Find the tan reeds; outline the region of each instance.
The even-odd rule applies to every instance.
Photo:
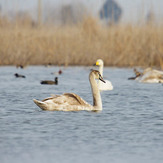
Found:
[[[56,65],[92,65],[98,58],[102,58],[104,61],[106,66],[116,66],[120,67],[133,66],[155,66],[163,68],[163,26],[145,25],[140,26],[124,25],[118,25],[107,27],[100,25],[99,20],[94,19],[89,17],[81,23],[77,25],[70,26],[52,27],[44,26],[37,28],[37,26],[21,25],[21,23],[14,24],[14,25],[6,23],[6,25],[0,26],[0,65],[11,65],[22,64],[35,65],[46,64],[50,63]]]

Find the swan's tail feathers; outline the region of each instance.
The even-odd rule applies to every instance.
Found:
[[[47,110],[47,104],[45,102],[39,101],[35,99],[33,99],[34,103],[43,110]]]

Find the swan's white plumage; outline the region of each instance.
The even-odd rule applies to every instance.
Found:
[[[146,68],[143,72],[139,72],[140,75],[137,77],[135,77],[135,81],[136,80],[143,83],[163,83],[163,71],[156,70],[151,68]],[[136,72],[138,72],[137,69]]]
[[[100,91],[113,90],[113,86],[111,82],[109,80],[105,80],[105,83],[104,83],[99,80],[98,82],[98,86]],[[97,60],[95,65],[98,66],[99,66],[99,71],[102,76],[103,76],[103,70],[104,64],[102,59],[99,59]]]
[[[42,109],[44,110],[57,111],[78,111],[82,110],[91,111],[98,111],[102,110],[102,102],[99,89],[95,80],[95,78],[97,78],[103,81],[103,79],[99,72],[100,71],[92,70],[90,73],[89,78],[92,90],[93,100],[93,105],[90,105],[79,96],[73,93],[65,93],[62,95],[51,95],[53,96],[40,101],[33,99],[34,103]]]
[[[113,90],[113,86],[111,82],[107,80],[104,81],[107,83],[104,83],[100,81],[99,80],[99,85],[98,86],[100,91],[111,90]]]
[[[139,82],[148,83],[163,83],[163,72],[158,70],[148,68],[144,70],[143,75],[139,78]]]

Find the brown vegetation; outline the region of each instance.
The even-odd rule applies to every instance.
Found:
[[[156,26],[151,24],[139,26],[125,25],[120,25],[105,27],[99,24],[99,21],[89,17],[81,23],[76,25],[55,27],[54,26],[48,27],[50,26],[43,25],[39,27],[28,19],[28,23],[19,23],[21,22],[12,23],[7,20],[1,18],[0,23],[0,65],[15,65],[19,64],[30,65],[35,65],[46,64],[50,63],[56,65],[91,65],[99,58],[104,59],[105,65],[110,66],[126,67],[131,66],[155,66],[159,67],[163,69],[163,26]]]

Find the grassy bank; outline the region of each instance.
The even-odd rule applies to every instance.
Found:
[[[154,66],[163,68],[163,26],[146,25],[138,26],[124,25],[120,25],[108,27],[101,26],[98,21],[91,18],[87,18],[81,23],[77,25],[71,26],[53,27],[45,26],[37,27],[26,25],[16,24],[18,25],[7,25],[0,26],[0,65],[17,65],[15,64],[34,65],[47,64],[49,63],[57,65],[92,65],[98,58],[102,58],[107,66],[116,66],[120,67],[135,66]]]

